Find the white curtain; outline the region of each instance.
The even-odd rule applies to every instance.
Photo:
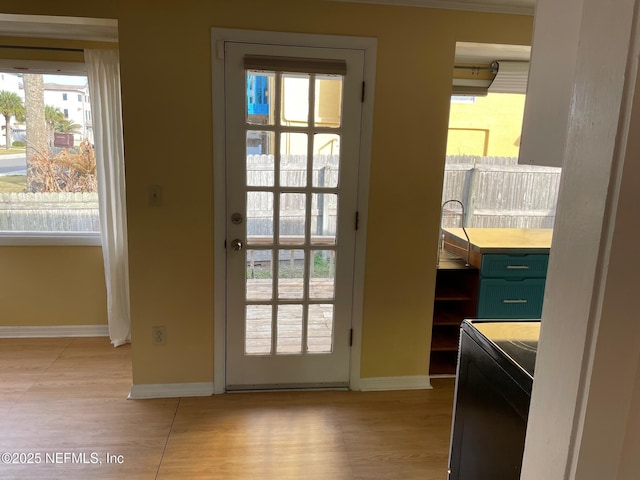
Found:
[[[122,122],[119,59],[118,50],[85,50],[85,60],[87,67],[97,170],[101,234],[106,283],[109,332],[111,341],[114,346],[120,346],[130,341],[131,324],[130,320],[128,259],[126,217],[124,152]]]

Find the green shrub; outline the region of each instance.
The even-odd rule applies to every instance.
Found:
[[[12,141],[12,146],[15,147],[24,147],[26,146],[25,142],[19,141],[14,141],[13,143]]]

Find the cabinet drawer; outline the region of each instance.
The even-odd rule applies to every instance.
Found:
[[[485,254],[482,256],[481,275],[484,278],[488,277],[495,278],[545,278],[546,276],[548,261],[548,254]]]
[[[545,279],[541,278],[533,279],[484,279],[480,281],[480,287],[478,309],[478,318],[511,319],[525,318],[534,319],[541,318],[545,284]]]

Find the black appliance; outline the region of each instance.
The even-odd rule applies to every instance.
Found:
[[[461,330],[449,467],[449,480],[519,480],[520,476],[540,325],[539,320],[523,321],[494,321],[464,320]]]

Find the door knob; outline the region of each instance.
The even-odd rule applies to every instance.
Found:
[[[245,247],[244,246],[243,242],[239,239],[235,239],[231,242],[231,246],[234,251],[239,251],[243,249]]]

